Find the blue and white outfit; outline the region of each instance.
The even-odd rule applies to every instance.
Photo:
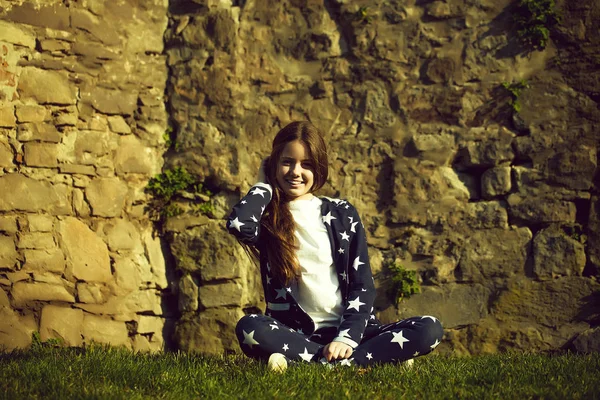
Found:
[[[272,196],[272,186],[258,182],[234,208],[227,222],[227,229],[242,242],[256,247],[260,254],[260,269],[267,308],[264,315],[247,315],[238,322],[236,334],[245,355],[266,360],[272,353],[281,353],[293,360],[316,361],[322,358],[321,349],[333,340],[345,343],[354,349],[351,359],[339,361],[344,364],[366,365],[379,362],[399,362],[429,353],[440,343],[443,333],[442,325],[435,317],[427,316],[409,318],[395,323],[382,325],[372,311],[376,292],[369,262],[366,234],[356,210],[348,201],[324,197],[291,201],[289,205],[296,226],[295,235],[299,248],[297,254],[303,278],[287,286],[273,275],[264,248],[269,245],[261,234],[260,220]]]

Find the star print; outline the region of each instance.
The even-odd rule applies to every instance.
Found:
[[[351,232],[357,233],[356,232],[355,227],[358,223],[359,222],[355,222],[351,223],[351,229],[350,227]]]
[[[266,191],[268,190],[261,190],[261,189],[257,187],[256,186],[252,192],[249,192],[253,195],[261,195],[264,199],[264,193],[268,192]]]
[[[349,205],[347,204],[345,207],[345,209],[349,209]]]
[[[415,323],[415,321],[411,321],[411,325],[414,325]]]
[[[269,326],[271,327],[271,330],[278,329],[280,328],[278,326],[274,324],[270,324]]]
[[[345,249],[341,248],[339,249],[338,250],[339,255],[340,254],[344,254],[344,250]]]
[[[308,353],[306,346],[304,352],[305,353],[299,353],[299,355],[303,360],[307,362],[311,361],[311,360],[314,355],[315,354],[312,354]]]
[[[238,218],[237,217],[233,220],[230,220],[230,228],[234,228],[241,232],[241,226],[245,225],[244,223],[240,222]]]
[[[254,330],[249,333],[243,330],[244,339],[243,344],[247,344],[251,349],[253,345],[259,345],[259,342],[256,341],[253,336],[254,336],[255,331]]]
[[[351,361],[353,360],[348,359],[344,359],[340,361],[340,365],[347,366],[351,366]]]
[[[265,207],[266,206],[262,206],[261,209],[261,215],[264,213]]]
[[[373,320],[376,318],[375,315],[370,315],[370,319],[374,319]]]
[[[304,339],[308,342],[309,342],[311,341],[307,338]]]
[[[362,292],[366,292],[368,290],[364,288],[361,289]]]
[[[288,344],[284,344],[282,349],[285,351],[287,351],[289,349]]]
[[[255,236],[258,236],[258,227],[256,227],[255,232]]]
[[[269,272],[271,269],[270,264],[267,262],[266,266]]]
[[[297,329],[296,332],[301,334],[305,334],[304,333],[302,329]]]
[[[355,270],[359,270],[358,269],[360,265],[364,265],[366,263],[364,263],[359,260],[359,256],[358,258],[357,256],[353,263],[353,267]]]
[[[391,343],[395,343],[394,342],[399,344],[401,349],[403,349],[403,345],[405,342],[409,342],[410,341],[403,336],[403,332],[402,329],[399,333],[393,332],[392,333],[394,337],[391,341]]]
[[[366,358],[370,360],[373,358],[372,353],[367,353]]]
[[[348,218],[350,221],[350,223],[353,223],[353,217],[352,216],[348,216]]]
[[[347,280],[347,276],[345,272],[344,272],[341,274],[339,275],[343,278],[341,279],[345,281]]]
[[[272,278],[268,276],[266,278],[267,285],[270,285]]]
[[[292,291],[290,287],[286,288],[286,290],[288,293],[292,293],[290,292]]]
[[[417,351],[413,354],[413,357],[417,357],[420,353]]]
[[[346,330],[342,330],[339,332],[339,336],[342,337],[346,337],[351,338],[350,334],[349,336],[349,330],[351,329],[344,329]]]
[[[247,201],[246,200],[242,200],[240,204],[247,204]]]
[[[330,212],[326,215],[321,217],[323,222],[328,224],[331,225],[331,220],[337,219],[331,215],[331,212]]]
[[[435,317],[431,316],[422,316],[421,319],[429,318],[430,319],[434,322],[438,321],[437,320]]]
[[[253,216],[252,214],[251,219],[253,222],[258,222],[258,221],[254,215]]]
[[[343,240],[349,241],[349,234],[348,236],[345,230],[344,232],[340,233],[342,241]]]
[[[436,340],[430,347],[432,350],[436,348],[440,343],[437,339]]]
[[[275,289],[275,290],[277,293],[277,295],[275,299],[282,298],[285,300],[286,298],[287,293],[284,287],[280,289]]]
[[[249,317],[254,318],[258,317],[257,316],[257,314],[250,314]]]
[[[359,297],[357,296],[358,297],[354,300],[348,302],[349,304],[348,309],[354,308],[354,310],[355,308],[358,312],[361,305],[365,305],[366,303],[361,302]]]

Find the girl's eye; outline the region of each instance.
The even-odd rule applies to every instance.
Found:
[[[306,163],[302,163],[302,167],[306,169],[311,169],[313,166],[313,164],[309,162],[304,162]]]

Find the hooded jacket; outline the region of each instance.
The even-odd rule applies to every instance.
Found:
[[[373,313],[375,289],[369,262],[367,241],[365,231],[355,208],[345,200],[320,197],[322,201],[321,210],[321,217],[327,229],[334,264],[338,275],[344,309],[335,340],[343,342],[354,348],[360,343],[367,325],[381,325]],[[241,242],[256,247],[260,254],[259,262],[266,307],[265,313],[291,328],[306,335],[312,335],[316,329],[312,319],[301,307],[295,299],[290,286],[286,286],[273,275],[267,257],[267,252],[262,250],[269,244],[265,236],[261,236],[261,218],[272,197],[272,188],[269,184],[257,183],[234,207],[227,221],[227,230]]]

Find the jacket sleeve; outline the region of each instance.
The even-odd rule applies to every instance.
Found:
[[[345,304],[345,309],[342,316],[337,336],[334,341],[344,342],[354,348],[360,343],[372,311],[376,292],[369,261],[366,233],[356,209],[351,206],[347,217],[348,225],[348,233],[352,235],[350,239],[347,270],[348,274],[348,291]]]
[[[272,188],[269,184],[263,183],[256,183],[250,190],[233,208],[231,213],[227,219],[226,226],[229,232],[242,242],[255,246],[260,236],[260,221],[264,212],[272,197]]]

